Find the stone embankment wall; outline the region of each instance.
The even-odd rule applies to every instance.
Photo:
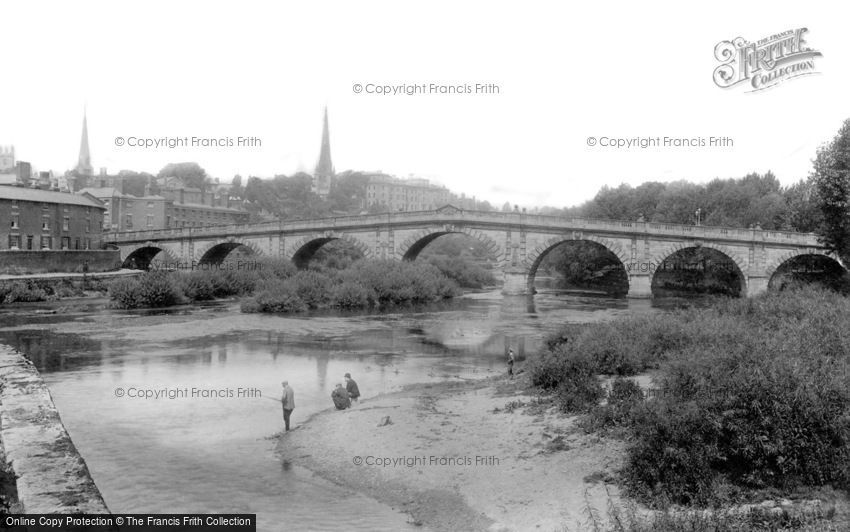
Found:
[[[110,513],[90,474],[84,461],[75,448],[62,422],[48,390],[35,366],[21,354],[8,346],[0,345],[0,438],[7,461],[16,478],[18,501],[23,512],[30,513]]]
[[[41,250],[35,251],[21,250],[13,251],[0,251],[0,274],[31,274],[61,272],[71,272],[82,273],[86,264],[89,272],[105,272],[119,269],[121,265],[120,252],[116,250]]]

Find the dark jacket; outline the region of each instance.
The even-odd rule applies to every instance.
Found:
[[[295,408],[294,395],[293,389],[289,386],[283,388],[283,396],[281,401],[283,409],[292,410]]]
[[[331,395],[334,404],[337,409],[341,410],[351,407],[351,402],[348,393],[344,388],[339,387],[334,389]]]
[[[355,399],[359,398],[360,394],[358,386],[356,382],[352,379],[348,379],[346,385],[346,389],[351,399]]]

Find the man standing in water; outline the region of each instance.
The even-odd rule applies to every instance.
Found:
[[[282,383],[282,396],[281,400],[283,411],[283,417],[286,431],[290,431],[290,416],[295,407],[294,400],[294,390],[289,386],[288,381],[284,380]]]
[[[353,405],[358,404],[358,399],[360,395],[359,389],[356,382],[351,378],[351,373],[346,373],[344,376],[346,383],[346,389]]]

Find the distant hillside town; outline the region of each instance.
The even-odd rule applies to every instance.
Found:
[[[59,205],[70,217],[69,227],[77,224],[78,210],[63,206],[79,205],[81,201],[98,211],[97,230],[105,232],[188,228],[256,221],[398,211],[430,210],[449,204],[465,209],[492,210],[489,203],[453,193],[447,188],[413,176],[401,178],[378,171],[363,172],[350,170],[337,173],[332,162],[328,113],[325,107],[319,157],[312,175],[303,172],[290,176],[278,175],[270,179],[250,177],[244,182],[238,174],[229,183],[210,177],[199,164],[192,162],[168,164],[157,175],[129,170],[110,174],[105,167],[95,172],[89,142],[87,116],[84,112],[78,160],[74,168],[60,175],[50,171],[40,171],[30,162],[17,160],[14,146],[0,146],[0,201],[18,201],[18,210],[40,214],[43,204]],[[52,223],[41,223],[42,231],[18,232],[12,223],[8,249],[51,249],[57,246],[75,248],[77,237],[57,228],[46,234]],[[84,248],[89,245],[89,239],[83,236],[79,245]],[[89,216],[84,218],[89,223],[94,219]]]

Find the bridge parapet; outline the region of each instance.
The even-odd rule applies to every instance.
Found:
[[[752,229],[644,222],[537,215],[514,212],[469,211],[445,208],[432,211],[420,211],[334,217],[305,220],[279,221],[199,227],[111,233],[104,234],[104,241],[112,243],[127,242],[139,242],[167,239],[184,239],[255,234],[294,233],[308,231],[405,227],[438,223],[467,224],[506,230],[594,231],[633,235],[765,243],[784,245],[822,247],[814,234]]]

